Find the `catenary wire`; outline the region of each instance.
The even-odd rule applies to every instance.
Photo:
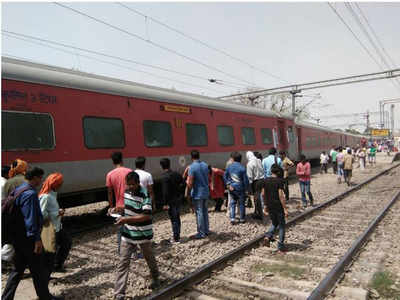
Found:
[[[43,42],[76,50],[109,58],[115,59],[121,61],[135,64],[140,65],[151,68],[184,76],[209,82],[209,78],[204,77],[197,75],[181,72],[162,67],[149,64],[143,63],[130,59],[121,57],[100,52],[75,46],[46,39],[33,36],[6,30],[2,30],[3,33],[6,33],[21,37]]]
[[[74,56],[78,56],[95,61],[115,66],[133,71],[143,73],[151,76],[178,83],[189,86],[192,86],[198,88],[204,89],[218,93],[220,93],[220,91],[212,89],[208,87],[203,86],[174,79],[156,74],[149,72],[141,70],[134,69],[123,65],[117,64],[113,62],[103,60],[93,57],[70,51],[38,42],[10,35],[8,33],[4,33],[4,37],[5,36],[30,43],[38,45],[49,48],[69,54],[73,55]]]
[[[328,2],[327,4],[329,5],[336,15],[340,20],[352,34],[353,36],[359,43],[362,47],[381,70],[383,70],[382,66],[379,63],[358,37],[351,28],[337,11],[332,5],[332,4]],[[393,81],[389,81],[392,82],[395,88],[397,88],[397,84],[396,86]]]
[[[223,50],[219,49],[188,34],[167,24],[145,14],[139,11],[120,2],[115,3],[119,5],[134,13],[135,13],[143,17],[147,20],[148,19],[164,27],[181,35],[208,48],[228,57],[236,61],[246,65],[252,69],[256,70],[262,73],[279,80],[287,83],[291,83],[290,82],[280,77],[251,64],[240,58],[234,56],[230,54]]]
[[[96,22],[104,25],[126,34],[130,36],[150,44],[165,51],[172,53],[185,59],[191,61],[209,69],[220,73],[231,78],[238,80],[241,82],[245,82],[251,85],[253,84],[245,79],[244,79],[228,73],[224,71],[212,66],[205,63],[197,59],[190,57],[175,50],[154,42],[124,29],[90,15],[81,11],[60,3],[58,2],[53,2],[54,4],[59,6],[90,19]]]

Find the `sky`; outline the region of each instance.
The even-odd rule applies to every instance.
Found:
[[[60,3],[89,15],[85,17],[52,2],[2,2],[2,55],[113,77],[156,86],[215,97],[237,93],[249,87],[270,88],[286,85],[382,71],[385,67],[343,1],[332,3],[334,7],[382,67],[381,69],[366,52],[326,2],[249,2],[181,2],[171,3],[123,2],[123,5],[142,13],[140,15],[114,2],[62,2]],[[379,101],[385,99],[400,98],[400,78],[397,83],[393,80],[383,80],[308,91],[303,95],[320,94],[319,104],[310,108],[314,118],[332,115],[371,112],[379,111]],[[360,2],[358,5],[390,57],[390,68],[400,68],[400,3],[389,3]],[[56,49],[12,38],[4,30],[103,53],[123,60],[101,56],[55,45]],[[348,118],[327,118],[321,121],[321,125],[336,125],[354,122],[365,122],[361,117]],[[162,26],[153,20],[161,22],[217,49],[218,52]],[[395,109],[395,128],[400,129],[400,102]],[[94,17],[122,30],[117,30],[87,17]],[[309,97],[299,98],[299,104],[310,101]],[[154,68],[132,63],[133,61],[158,67]],[[371,121],[378,121],[378,116],[372,114]],[[217,79],[218,84],[208,82],[207,79]],[[358,13],[356,5],[352,3],[353,9]]]

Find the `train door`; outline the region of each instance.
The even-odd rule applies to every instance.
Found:
[[[298,154],[298,139],[296,138],[295,127],[293,126],[288,126],[287,131],[288,148],[288,156],[293,159],[297,158]]]
[[[287,151],[287,138],[285,132],[286,130],[285,125],[285,121],[283,120],[278,120],[277,124],[278,126],[278,132],[279,149]]]

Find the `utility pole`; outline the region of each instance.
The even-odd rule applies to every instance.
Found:
[[[366,118],[366,130],[369,130],[370,126],[370,121],[369,116],[370,118],[369,112],[367,109]]]
[[[294,117],[296,116],[295,99],[297,97],[304,97],[301,95],[296,95],[302,91],[297,89],[296,89],[291,91],[290,92],[291,96],[292,94],[292,116]]]
[[[391,115],[391,135],[393,138],[394,134],[394,111],[395,105],[393,104],[391,104],[391,111],[390,109]]]

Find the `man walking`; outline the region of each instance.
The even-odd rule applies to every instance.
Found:
[[[263,183],[264,173],[261,161],[256,157],[252,151],[248,151],[246,154],[247,162],[248,160],[246,169],[247,175],[253,196],[254,200],[254,204],[255,208],[253,218],[256,219],[262,220],[263,216],[262,205],[260,196],[262,187],[263,187]]]
[[[129,172],[126,177],[126,189],[124,195],[124,209],[119,208],[112,210],[115,212],[124,212],[124,216],[117,219],[115,225],[122,225],[122,236],[120,258],[117,268],[117,276],[115,284],[114,292],[116,300],[125,299],[125,295],[130,263],[132,255],[136,250],[138,244],[141,248],[143,255],[150,270],[152,281],[150,288],[153,289],[160,287],[159,274],[156,260],[153,253],[152,246],[153,231],[152,228],[152,207],[151,200],[148,196],[147,192],[144,188],[140,186],[140,182],[139,175],[135,172]]]
[[[152,176],[149,172],[145,171],[145,168],[146,158],[142,156],[136,157],[135,164],[136,167],[135,172],[139,175],[140,179],[140,185],[145,188],[148,192],[148,194],[152,200],[153,210],[157,207],[156,206],[153,189],[153,180]]]
[[[284,180],[278,177],[280,170],[278,166],[274,165],[271,169],[272,176],[264,180],[264,186],[262,190],[262,194],[264,201],[264,213],[269,214],[272,224],[265,236],[264,244],[269,247],[276,229],[279,229],[279,234],[278,251],[283,254],[286,249],[284,245],[285,231],[285,218],[289,215],[286,206],[284,192]]]
[[[269,150],[269,155],[265,158],[263,159],[262,164],[264,171],[264,178],[266,178],[271,177],[272,173],[271,172],[271,166],[274,164],[278,164],[282,169],[282,162],[281,158],[277,157],[276,156],[277,151],[274,147]]]
[[[170,170],[170,161],[167,157],[160,160],[160,164],[164,174],[161,175],[162,199],[163,210],[168,211],[169,217],[171,222],[173,234],[173,238],[171,241],[174,243],[179,243],[180,241],[181,224],[180,213],[180,208],[182,204],[184,191],[184,182],[182,176],[177,172]]]
[[[352,175],[352,171],[353,167],[354,159],[351,153],[351,152],[350,148],[345,155],[344,158],[344,174],[345,182],[346,182],[349,187],[350,185]]]
[[[236,204],[239,203],[240,217],[240,223],[245,223],[245,193],[249,185],[249,181],[246,173],[246,169],[240,163],[242,158],[241,154],[235,151],[232,156],[234,161],[226,170],[224,176],[224,180],[229,192],[231,196],[231,205],[230,207],[231,213],[230,217],[232,226],[235,224],[235,216]]]
[[[200,161],[200,153],[196,150],[192,150],[191,153],[192,163],[189,169],[189,174],[188,186],[191,191],[191,196],[195,209],[197,224],[197,234],[194,238],[199,239],[204,238],[209,235],[209,225],[208,210],[207,201],[209,197],[208,172],[208,165],[204,162]]]
[[[332,146],[332,148],[330,152],[330,156],[332,164],[333,172],[333,174],[337,174],[337,162],[336,160],[337,152],[334,146]]]
[[[7,283],[2,295],[2,299],[7,300],[13,300],[14,296],[19,283],[24,273],[25,268],[28,267],[32,275],[33,282],[36,293],[40,300],[49,300],[64,299],[61,297],[52,296],[49,292],[48,287],[48,272],[42,255],[43,245],[41,239],[41,232],[43,219],[39,203],[38,195],[36,190],[41,184],[44,173],[42,169],[36,167],[26,172],[25,177],[26,181],[16,188],[11,194],[15,196],[14,204],[17,218],[16,225],[13,229],[15,233],[11,242],[15,249],[14,268],[8,278]]]
[[[310,163],[306,161],[306,159],[305,155],[301,155],[300,157],[301,161],[297,164],[296,173],[299,179],[299,182],[301,194],[302,198],[303,208],[307,208],[306,192],[307,194],[310,202],[310,206],[313,206],[313,196],[310,190],[311,170]]]

